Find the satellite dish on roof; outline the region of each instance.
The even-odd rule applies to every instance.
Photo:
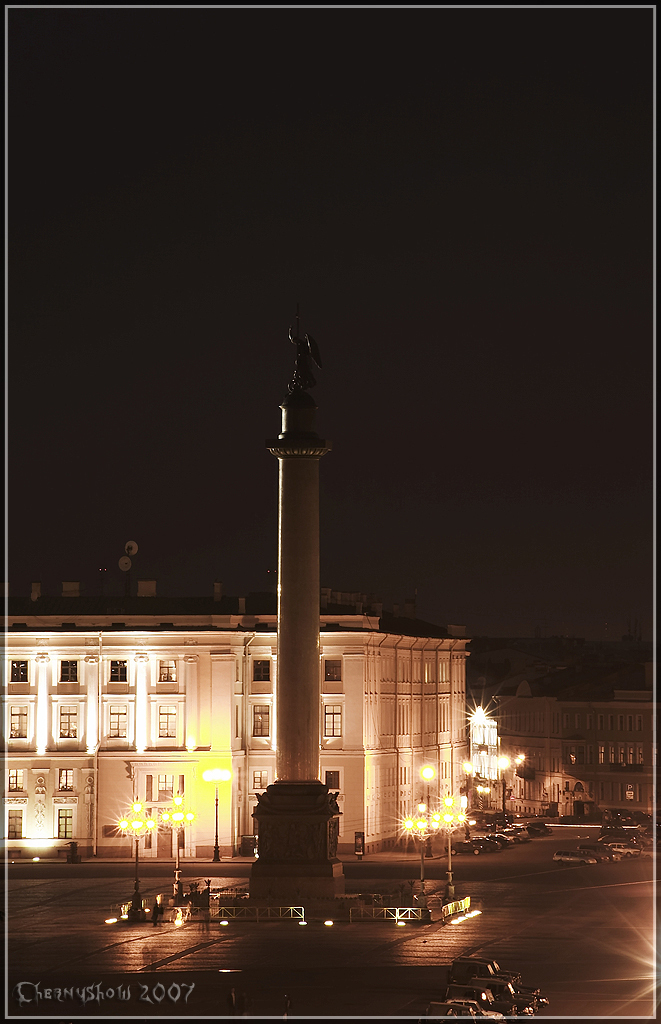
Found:
[[[125,545],[125,551],[128,556],[135,555],[138,551],[138,544],[134,541],[128,541]]]
[[[120,569],[125,572],[131,568],[132,563],[130,558],[126,556],[122,556],[119,560],[118,564]]]

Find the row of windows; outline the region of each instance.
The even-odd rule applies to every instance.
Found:
[[[599,744],[597,748],[597,764],[644,764],[644,749],[642,744],[628,745]],[[594,749],[592,745],[585,747],[581,745],[565,747],[563,760],[565,764],[594,764]],[[608,762],[605,761],[608,755]]]
[[[58,809],[58,815],[57,838],[62,839],[72,839],[73,835],[73,809],[66,808]],[[10,809],[8,812],[7,829],[7,838],[11,840],[23,839],[23,810]]]
[[[585,728],[589,730],[593,729],[596,717],[596,727],[598,731],[604,731],[606,727],[611,732],[615,730],[615,724],[617,721],[617,731],[622,732],[643,731],[643,715],[621,714],[617,715],[611,714],[598,714],[586,713],[585,718]],[[573,727],[577,729],[582,728],[582,717],[581,713],[574,713],[573,718]],[[570,728],[570,713],[563,713],[563,728]]]
[[[128,660],[110,660],[110,682],[128,682]],[[61,660],[60,665],[60,672],[59,679],[63,682],[78,682],[78,660]],[[177,669],[175,660],[159,660],[159,682],[177,682]],[[342,660],[327,659],[324,663],[324,675],[325,681],[342,681]],[[253,660],[253,681],[271,681],[271,660]],[[11,665],[11,682],[28,682],[28,660],[12,660]]]
[[[177,708],[173,705],[160,705],[158,709],[158,738],[177,738]],[[62,705],[59,710],[59,738],[77,739],[78,731],[78,708],[74,706]],[[128,709],[126,705],[109,705],[109,738],[127,738]],[[324,704],[324,737],[342,737],[342,705]],[[270,737],[271,706],[267,705],[253,705],[252,736],[257,737]],[[10,706],[10,739],[27,738],[28,706]]]
[[[10,769],[8,773],[9,777],[8,782],[8,788],[10,792],[15,791],[23,791],[25,788],[25,771],[22,769]],[[73,769],[58,769],[58,791],[73,791],[74,785],[74,773]]]

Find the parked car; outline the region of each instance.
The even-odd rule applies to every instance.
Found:
[[[450,1016],[469,1017],[473,1019],[480,1018],[488,1018],[494,1021],[504,1021],[505,1017],[500,1012],[482,1009],[476,1000],[454,1000],[447,1002],[430,1002],[426,1011],[426,1019],[439,1019]]]
[[[520,972],[513,972],[504,970],[497,961],[491,958],[479,956],[475,954],[469,956],[456,958],[453,964],[462,961],[470,960],[471,962],[489,966],[494,973],[507,978],[511,981],[521,983],[522,979]]]
[[[499,1012],[507,1016],[517,1015],[533,1015],[535,1011],[531,1000],[525,996],[517,996],[511,984],[506,982],[490,982],[488,986],[483,986],[479,979],[474,979],[470,983],[455,983],[448,985],[444,997],[445,1001],[468,999],[476,1001],[482,1009]],[[492,990],[491,983],[497,990],[497,994]]]
[[[555,852],[552,859],[556,861],[568,863],[593,864],[597,863],[596,857],[584,852],[577,850],[560,850]]]
[[[471,842],[479,847],[482,852],[490,852],[499,851],[501,848],[500,844],[493,838],[486,836],[476,836],[471,838]]]
[[[510,972],[500,971],[497,962],[481,957],[466,956],[457,958],[451,964],[448,975],[448,980],[453,983],[474,983],[473,979],[490,988],[495,996],[493,983],[500,985],[504,983],[511,985],[517,997],[527,997],[536,1011],[541,1005],[548,1005],[548,1000],[541,995],[539,988],[523,985],[520,974],[514,975]]]
[[[637,857],[641,857],[641,848],[636,845],[632,845],[625,843],[612,841],[602,844],[611,848],[615,852],[620,853],[622,857],[626,858]]]
[[[517,843],[524,843],[530,841],[530,836],[527,831],[523,826],[512,826],[502,830],[502,834],[510,838]]]
[[[483,852],[479,846],[473,843],[473,841],[456,841],[452,840],[451,845],[451,851],[452,855],[471,854],[476,856]]]
[[[547,824],[540,822],[536,822],[530,823],[525,827],[528,833],[531,837],[536,837],[544,835],[552,835],[553,833],[551,828]]]
[[[599,861],[615,861],[621,859],[621,854],[613,849],[607,844],[602,844],[597,843],[593,844],[579,844],[578,851],[582,851],[588,853]]]
[[[487,838],[496,842],[503,849],[515,845],[515,840],[511,837],[502,832],[490,832]]]

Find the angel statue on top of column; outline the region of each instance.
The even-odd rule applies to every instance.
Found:
[[[289,340],[296,345],[296,357],[295,370],[292,378],[287,387],[289,394],[299,391],[308,390],[316,385],[316,381],[311,370],[310,359],[320,368],[322,367],[320,352],[317,344],[309,334],[305,334],[304,339],[294,336],[291,325],[289,331]]]

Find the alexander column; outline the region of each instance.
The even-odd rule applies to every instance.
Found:
[[[291,328],[288,336],[297,349],[295,371],[282,404],[282,433],[265,444],[279,462],[278,650],[275,715],[276,781],[262,795],[255,810],[259,834],[259,857],[251,871],[250,893],[253,898],[273,897],[290,903],[305,896],[332,896],[345,892],[342,865],[336,856],[339,827],[337,799],[320,780],[320,661],[319,638],[320,593],[319,560],[319,459],[331,449],[331,443],[319,437],[315,430],[316,405],[307,390],[315,385],[309,359],[322,366],[318,348],[311,336],[293,337]]]

